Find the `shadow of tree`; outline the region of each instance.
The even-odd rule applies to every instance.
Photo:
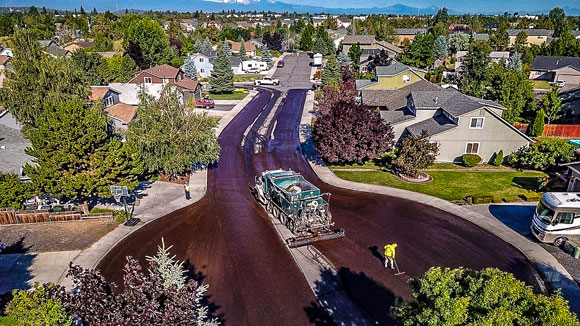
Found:
[[[332,270],[326,269],[320,272],[320,280],[315,282],[315,293],[319,302],[311,302],[309,306],[304,308],[311,322],[317,325],[355,325],[359,326],[368,325],[393,325],[397,323],[390,315],[391,308],[402,300],[394,295],[394,293],[368,276],[364,272],[356,273],[347,268],[341,267],[336,274]],[[345,300],[345,296],[338,294],[341,289],[345,292],[349,300]]]
[[[217,303],[211,301],[211,295],[207,295],[207,291],[201,303],[202,305],[208,308],[208,317],[211,319],[216,317],[221,325],[225,325],[226,321],[223,313],[217,313],[220,307]],[[207,277],[204,274],[196,269],[194,264],[193,264],[188,260],[184,262],[183,266],[186,271],[186,276],[188,280],[193,280],[197,282],[201,285]]]
[[[534,191],[538,190],[538,178],[536,177],[515,177],[512,179],[512,183],[523,189]]]
[[[33,277],[30,268],[34,259],[38,255],[29,253],[30,247],[25,245],[25,238],[21,237],[18,241],[12,243],[6,246],[0,255],[0,296],[0,311],[2,311],[2,307],[8,302],[11,297],[9,293],[16,289],[28,289],[32,286],[28,283]]]

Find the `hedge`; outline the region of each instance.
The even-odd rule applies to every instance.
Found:
[[[482,159],[479,155],[473,154],[464,154],[462,157],[462,161],[465,166],[470,167],[474,167],[479,164],[482,160]]]
[[[531,191],[527,193],[525,193],[522,195],[527,202],[539,201],[540,200],[542,195],[541,194],[536,192]]]

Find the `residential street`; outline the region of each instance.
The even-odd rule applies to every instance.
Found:
[[[410,299],[410,291],[406,283],[409,277],[419,276],[432,266],[482,268],[492,266],[511,272],[531,285],[537,285],[533,268],[521,253],[493,235],[456,216],[413,202],[385,196],[340,189],[322,184],[299,152],[298,128],[306,90],[291,89],[274,116],[268,116],[279,95],[278,91],[264,89],[245,107],[220,136],[222,149],[220,162],[208,171],[208,194],[199,202],[148,224],[117,245],[99,265],[106,277],[120,284],[125,254],[141,259],[154,253],[162,236],[180,260],[185,260],[196,277],[210,284],[209,300],[212,304],[212,313],[228,325],[307,325],[325,320],[325,315],[318,306],[314,296],[265,213],[250,194],[249,187],[253,185],[254,176],[266,169],[293,168],[325,191],[333,193],[330,203],[336,225],[347,230],[345,238],[315,245],[333,263],[349,293],[365,310],[372,321],[382,325],[389,323],[388,308],[397,298]],[[276,72],[275,77],[281,79],[284,89],[293,86],[304,87],[310,71],[307,56],[285,57],[286,67]],[[398,242],[397,262],[406,275],[398,276],[384,269],[381,253],[384,244]],[[255,133],[265,121],[269,121],[265,132]],[[261,153],[254,154],[254,142],[260,142]],[[253,125],[241,148],[244,131]],[[281,309],[263,309],[264,306],[285,308]]]

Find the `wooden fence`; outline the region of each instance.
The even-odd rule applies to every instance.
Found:
[[[87,216],[82,216],[81,212],[76,211],[56,212],[50,212],[47,210],[37,210],[17,211],[12,208],[0,208],[0,224],[12,224],[31,223],[50,222],[69,221],[89,219],[97,219],[112,218],[112,214],[90,214]]]
[[[580,138],[580,125],[574,124],[575,125],[559,124],[545,124],[543,131],[542,136],[547,137],[575,138]],[[515,123],[514,126],[525,134],[528,130],[529,124],[523,123]]]

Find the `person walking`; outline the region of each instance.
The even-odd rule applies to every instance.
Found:
[[[185,183],[184,186],[186,200],[190,200],[191,196],[190,198],[190,187],[188,183]]]
[[[395,269],[395,253],[397,245],[396,243],[393,244],[384,246],[385,252],[384,250],[385,260],[385,268],[389,268],[389,264],[391,269]]]

